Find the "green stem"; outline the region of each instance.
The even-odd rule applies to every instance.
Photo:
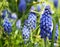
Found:
[[[52,35],[51,47],[54,47],[54,42],[55,36],[56,24],[55,20],[53,18],[53,24],[54,22],[53,27],[54,25]]]
[[[1,38],[0,40],[0,47],[4,46],[2,44]]]
[[[45,37],[44,41],[45,47],[47,47],[47,37]]]
[[[31,32],[31,37],[30,37],[32,44],[33,42],[32,33],[32,29]]]
[[[17,1],[16,3],[16,11],[18,15],[18,10]]]
[[[60,37],[59,39],[59,47],[60,47]],[[60,32],[59,33],[59,38],[60,36]],[[60,27],[59,30],[60,31]]]
[[[1,25],[1,15],[0,17],[0,27]]]

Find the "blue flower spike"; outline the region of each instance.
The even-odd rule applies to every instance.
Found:
[[[33,6],[32,5],[30,10],[31,12],[35,11],[35,7]]]
[[[24,26],[22,30],[22,35],[25,42],[28,40],[29,40],[30,35],[30,31],[28,27],[25,25]]]
[[[52,19],[51,15],[50,6],[46,6],[44,11],[40,18],[40,31],[41,29],[40,34],[42,38],[44,38],[50,35],[51,33],[52,35],[53,25]]]
[[[37,4],[37,11],[40,12],[41,8],[40,4]]]
[[[6,9],[2,11],[2,18],[4,19],[5,18],[7,14],[7,10]]]
[[[17,14],[16,13],[12,13],[11,18],[13,19],[17,19]]]
[[[16,25],[17,29],[20,29],[21,27],[21,20],[17,20]]]
[[[24,12],[26,11],[26,1],[24,0],[20,0],[19,7],[19,11],[23,13]]]
[[[25,41],[28,40],[29,40],[31,29],[33,30],[36,29],[36,14],[34,12],[30,12],[30,13],[27,20],[25,20],[23,30],[22,31],[23,37]]]
[[[9,34],[12,30],[12,25],[9,20],[8,18],[4,18],[3,27],[4,27],[4,31],[8,33]]]
[[[53,0],[55,8],[59,7],[58,6],[58,0],[54,0],[54,2]]]
[[[32,30],[36,29],[36,22],[37,16],[36,18],[36,13],[32,12],[31,11],[28,17],[28,24],[30,25],[28,25],[30,29],[34,29]]]

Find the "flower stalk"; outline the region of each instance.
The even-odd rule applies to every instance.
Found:
[[[52,36],[51,47],[54,47],[54,42],[55,36],[56,24],[55,20],[53,19],[54,26],[53,24],[54,27],[53,28]]]

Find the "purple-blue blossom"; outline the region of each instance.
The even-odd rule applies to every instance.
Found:
[[[2,18],[4,19],[7,15],[8,9],[7,11],[6,9],[2,11]]]
[[[30,30],[25,24],[22,30],[22,34],[24,41],[28,40],[30,36]]]
[[[21,27],[21,20],[17,20],[16,25],[16,26],[19,30]]]
[[[36,13],[32,12],[31,11],[28,17],[28,22],[27,27],[28,25],[30,29],[36,29],[36,22],[37,16],[36,18]]]
[[[54,2],[53,0],[55,8],[59,7],[58,6],[58,0],[54,0]]]
[[[22,28],[22,33],[24,40],[25,40],[29,39],[30,35],[31,28],[32,29],[36,29],[36,14],[34,12],[30,12],[29,16],[28,14],[28,18],[29,19],[25,20],[23,30]]]
[[[12,13],[11,16],[12,19],[17,19],[17,14],[16,13]]]
[[[51,33],[52,35],[53,25],[51,14],[50,7],[48,6],[46,6],[44,11],[40,18],[40,34],[42,38],[44,38],[50,35]]]
[[[38,4],[37,7],[37,11],[40,12],[41,8],[40,4]]]
[[[26,1],[24,0],[20,0],[19,5],[19,11],[21,12],[25,12],[26,8]]]
[[[33,6],[31,6],[30,10],[31,12],[35,11],[35,7]]]
[[[4,30],[5,32],[10,33],[12,30],[12,25],[9,20],[8,18],[4,18],[4,20],[3,24]]]
[[[3,20],[5,18],[11,18],[11,12],[9,10],[5,9],[2,11],[2,16]]]

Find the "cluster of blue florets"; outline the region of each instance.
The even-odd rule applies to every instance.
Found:
[[[7,31],[5,32],[10,33],[12,30],[12,25],[9,20],[8,18],[5,18],[3,23],[4,31]]]
[[[14,13],[12,13],[8,10],[6,9],[2,11],[2,17],[3,19],[6,18],[16,19],[17,17],[18,16]]]
[[[12,22],[14,22],[14,20],[17,20],[17,16],[16,13],[12,13],[6,9],[2,11],[2,17],[4,22],[3,23],[4,31],[8,32],[9,34],[12,30]],[[20,29],[21,23],[21,21],[19,19],[16,23],[16,27],[19,29]]]
[[[28,25],[30,29],[35,29],[36,27],[36,14],[32,12],[31,11],[28,17],[28,24],[27,27]]]
[[[58,6],[58,0],[54,0],[54,5],[56,9]]]
[[[42,15],[40,19],[40,30],[41,30],[40,32],[41,38],[49,37],[47,38],[52,39],[52,37],[53,25],[51,14],[52,14],[50,10],[50,8],[51,7],[47,6],[46,7],[43,14]],[[57,39],[58,33],[56,30],[55,37],[55,41]],[[57,27],[56,29],[58,30]]]
[[[35,10],[34,6],[32,6],[30,10],[30,12],[28,16],[28,18],[29,19],[25,20],[23,30],[22,29],[23,33],[22,31],[23,37],[23,39],[25,35],[25,38],[29,38],[31,30],[37,29],[36,28],[36,18],[37,20],[36,13],[35,12],[31,12]]]
[[[9,22],[8,14],[10,17],[10,15],[7,9],[6,9],[2,11],[2,17],[4,22],[3,23],[4,31],[7,31],[5,32],[10,33],[12,30],[12,25],[10,21]]]
[[[2,11],[2,17],[3,19],[7,16],[8,10],[6,10],[6,9]]]
[[[19,6],[19,10],[20,12],[24,12],[26,9],[26,1],[24,0],[20,0]]]
[[[41,5],[39,4],[37,4],[37,11],[40,12],[41,10]]]
[[[52,13],[48,10],[50,9],[49,6],[46,6],[45,10],[40,19],[40,26],[41,32],[40,33],[41,37],[45,38],[43,37],[48,36],[48,34],[51,34],[53,26],[51,14]],[[44,34],[43,35],[43,33],[44,33]]]
[[[30,12],[30,13],[27,20],[25,20],[24,26],[22,32],[23,30],[22,35],[23,33],[23,38],[24,38],[26,38],[24,39],[29,38],[31,29],[33,30],[36,29],[36,14],[32,12]],[[26,37],[24,37],[24,36],[25,36]]]
[[[17,20],[16,25],[17,29],[20,29],[21,27],[21,20],[19,20],[21,19]]]
[[[25,24],[22,31],[22,34],[23,38],[25,41],[29,39],[30,35],[30,30]]]

